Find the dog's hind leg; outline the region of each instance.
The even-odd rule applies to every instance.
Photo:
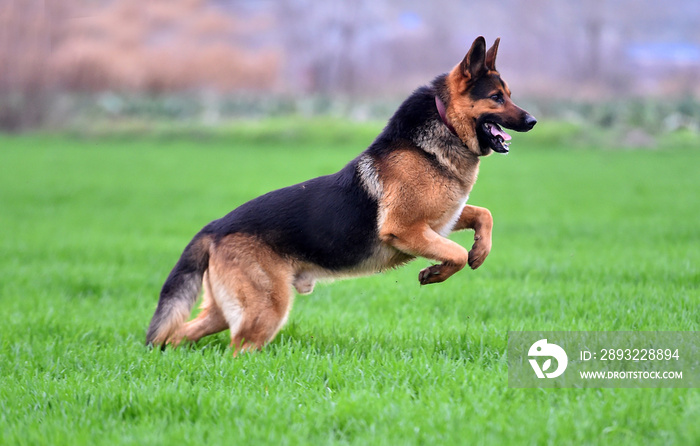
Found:
[[[195,342],[205,336],[223,331],[229,327],[228,323],[214,298],[208,271],[205,273],[203,279],[204,294],[201,306],[201,311],[196,318],[188,322],[173,336],[172,345],[177,346],[183,341],[190,341]]]
[[[292,305],[293,297],[292,289],[293,269],[289,262],[278,254],[267,245],[252,237],[234,234],[221,241],[211,256],[211,279],[214,297],[231,330],[231,344],[234,349],[234,356],[243,351],[259,349],[272,339],[285,323]]]
[[[231,344],[234,348],[234,356],[243,351],[259,349],[272,340],[285,323],[292,305],[293,295],[289,284],[280,281],[267,290],[255,290],[256,295],[254,299],[246,299],[251,304],[246,306],[240,326],[236,333],[232,333]]]

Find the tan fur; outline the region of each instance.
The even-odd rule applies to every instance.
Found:
[[[500,37],[495,40],[493,45],[487,52],[485,58],[485,64],[487,69],[491,71],[496,71],[495,62],[496,58],[498,49],[500,42]]]
[[[205,336],[219,332],[229,328],[229,326],[221,310],[214,299],[208,272],[205,272],[203,280],[204,293],[200,307],[201,311],[196,318],[188,322],[167,340],[174,346],[178,346],[182,341],[190,341],[195,342]]]
[[[260,348],[274,337],[284,323],[291,308],[293,297],[291,286],[293,271],[290,263],[265,244],[254,237],[240,234],[234,234],[226,237],[218,244],[210,259],[210,269],[213,282],[217,282],[225,293],[216,293],[214,297],[222,309],[229,325],[232,329],[231,344],[234,348],[234,355],[241,351]],[[226,314],[225,306],[232,303],[239,305],[242,310],[238,320],[235,314]],[[226,298],[237,302],[225,302]]]
[[[472,269],[478,268],[484,261],[490,252],[492,244],[492,237],[493,219],[489,210],[485,208],[469,205],[464,207],[457,223],[453,229],[455,231],[466,229],[473,229],[475,232],[474,238],[475,242],[472,247],[469,253],[469,264]]]
[[[446,114],[449,121],[453,126],[459,137],[475,155],[480,155],[480,150],[476,130],[473,124],[473,119],[484,111],[478,108],[466,95],[459,94],[467,89],[467,81],[461,73],[461,68],[458,64],[448,75],[446,81],[450,94],[451,100],[446,110]]]
[[[449,170],[460,172],[459,176],[443,174],[433,166],[429,160],[414,151],[404,150],[394,152],[380,167],[380,174],[385,184],[385,192],[380,205],[380,223],[379,234],[382,242],[410,255],[423,257],[441,262],[423,270],[419,276],[421,284],[441,282],[463,268],[469,262],[469,254],[466,249],[441,235],[451,232],[454,228],[445,226],[459,224],[459,220],[455,220],[453,216],[462,214],[466,199],[474,184],[478,167],[478,160],[477,156],[457,157],[449,164]]]
[[[446,80],[451,100],[446,110],[447,117],[460,138],[474,154],[482,155],[476,134],[476,130],[473,124],[476,117],[488,113],[497,113],[503,116],[515,119],[523,111],[514,104],[511,98],[511,92],[506,82],[501,79],[503,85],[491,93],[494,94],[499,92],[503,93],[504,103],[499,105],[487,99],[474,102],[465,92],[469,89],[472,80],[469,72],[465,70],[465,62],[471,56],[471,49],[463,61],[454,67],[448,75]],[[487,75],[500,75],[495,66],[495,61],[500,40],[500,37],[487,52],[485,62]]]
[[[473,100],[467,93],[472,75],[468,61],[475,44],[466,58],[447,75],[446,82],[449,95],[446,117],[467,149],[450,133],[449,126],[439,121],[427,127],[412,141],[393,141],[387,154],[376,159],[368,153],[361,155],[357,167],[361,187],[378,202],[377,230],[379,242],[371,255],[358,264],[341,271],[329,271],[317,265],[296,260],[284,255],[254,236],[237,233],[226,236],[216,242],[208,241],[209,263],[203,278],[204,295],[199,316],[182,326],[186,313],[162,330],[165,335],[158,338],[156,342],[166,340],[175,346],[185,340],[195,341],[204,336],[229,328],[234,353],[260,348],[272,339],[286,321],[293,302],[293,287],[299,294],[307,294],[313,291],[316,280],[370,274],[399,266],[416,257],[423,257],[440,263],[422,269],[418,281],[423,284],[442,282],[467,265],[474,269],[482,265],[491,250],[493,219],[488,209],[465,204],[477,178],[480,156],[484,155],[478,141],[475,125],[477,116],[487,113],[509,114],[521,110],[510,101],[510,91],[505,83],[498,86],[504,97],[503,105],[491,100]],[[469,251],[445,237],[452,231],[474,229],[474,243]],[[495,73],[495,62],[499,41],[497,40],[484,56],[487,73]]]
[[[211,248],[209,266],[204,278],[204,295],[200,313],[197,317],[180,328],[167,341],[177,347],[183,340],[196,341],[202,337],[231,328],[231,344],[234,348],[234,356],[243,351],[260,348],[272,339],[285,322],[292,305],[293,297],[291,287],[293,272],[291,264],[268,246],[253,236],[235,234],[225,237]]]
[[[153,340],[154,345],[162,345],[174,338],[189,316],[191,311],[190,307],[186,303],[180,301],[175,304],[177,306],[173,312],[173,316],[165,320],[159,328],[157,333]]]

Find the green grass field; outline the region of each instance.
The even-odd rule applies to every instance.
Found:
[[[700,138],[689,134],[664,135],[655,149],[617,151],[614,142],[591,148],[585,132],[568,126],[540,124],[530,135],[515,135],[511,155],[486,157],[469,203],[490,208],[495,220],[493,252],[478,271],[464,270],[442,284],[420,287],[416,275],[429,262],[420,259],[402,269],[371,277],[318,285],[313,295],[297,297],[288,325],[264,351],[232,359],[227,332],[212,336],[191,347],[161,352],[144,348],[145,329],[154,310],[160,286],[187,242],[204,224],[263,192],[338,170],[372,141],[382,125],[286,120],[239,124],[230,128],[117,132],[91,135],[45,134],[0,137],[0,444],[106,444],[388,444],[571,444],[700,445],[700,394],[697,389],[509,389],[507,380],[506,347],[508,330],[698,330],[700,298]],[[471,232],[451,236],[466,247],[471,245]]]

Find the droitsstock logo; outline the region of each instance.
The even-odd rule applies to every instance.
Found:
[[[547,343],[547,339],[541,339],[534,343],[530,348],[528,352],[528,356],[533,357],[548,357],[540,367],[536,359],[528,359],[538,378],[555,378],[563,374],[567,367],[568,363],[568,357],[565,351],[559,345],[552,343]],[[557,362],[557,368],[551,372],[547,372],[552,366],[552,358],[555,358]]]

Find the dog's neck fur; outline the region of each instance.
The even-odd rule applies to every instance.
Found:
[[[479,164],[479,155],[469,147],[458,135],[454,133],[444,124],[436,105],[436,96],[449,107],[449,95],[446,79],[447,74],[440,75],[428,86],[420,87],[401,104],[375,142],[368,148],[367,152],[374,157],[384,157],[392,147],[384,144],[389,141],[404,141],[424,152],[442,166],[444,172],[461,182],[466,188],[470,188],[475,180]]]
[[[459,136],[444,114],[446,112],[440,110],[440,105],[445,106],[445,98],[449,97],[445,79],[447,75],[440,75],[433,81],[431,87],[426,90],[424,94],[433,96],[432,107],[433,113],[427,113],[428,117],[421,127],[420,125],[413,134],[413,141],[419,148],[432,155],[450,172],[462,181],[472,184],[476,179],[479,163],[479,156],[475,154]]]
[[[476,179],[479,163],[479,157],[469,150],[463,142],[445,126],[439,118],[426,122],[422,128],[418,128],[414,134],[413,141],[416,146],[432,156],[451,174],[464,183],[473,184]]]
[[[456,136],[458,136],[456,131],[450,122],[446,115],[446,109],[445,105],[438,95],[435,95],[435,102],[440,118],[445,126]]]

